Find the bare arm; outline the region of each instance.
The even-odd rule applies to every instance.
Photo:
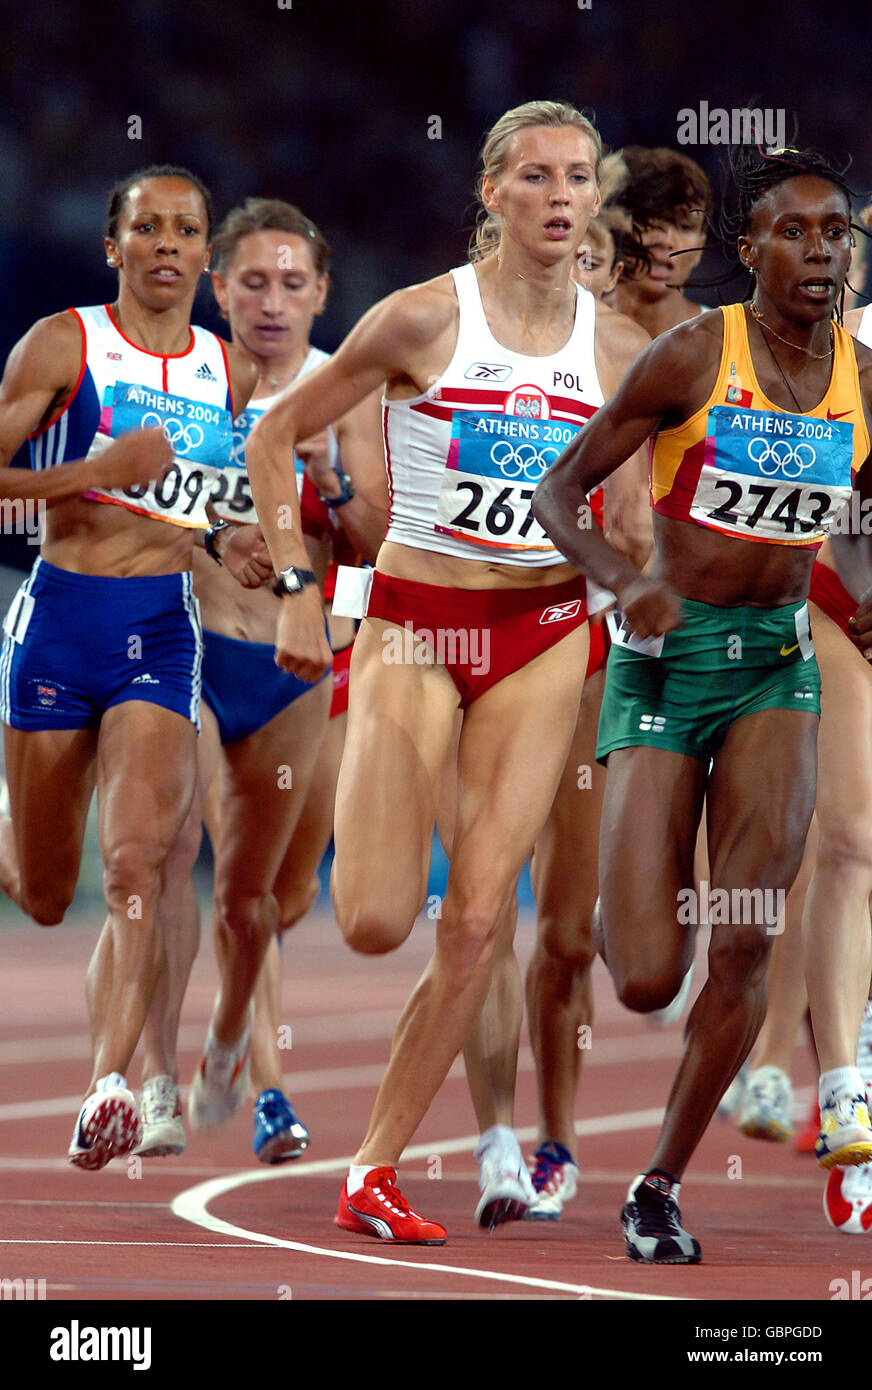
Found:
[[[171,451],[160,430],[134,430],[113,443],[98,458],[81,460],[41,470],[9,467],[10,461],[29,435],[50,421],[69,400],[81,374],[83,342],[79,325],[73,314],[63,313],[38,321],[14,348],[8,359],[0,387],[0,498],[38,499],[48,508],[97,488],[125,487],[161,478],[171,461]]]
[[[653,549],[653,525],[648,493],[648,464],[647,447],[643,446],[632,454],[603,484],[605,536],[620,553],[628,557],[641,569],[648,563]],[[597,307],[596,330],[596,355],[598,375],[607,401],[615,395],[629,370],[651,341],[649,334],[626,316],[599,302]]]
[[[650,344],[627,375],[614,398],[599,410],[546,474],[534,495],[533,512],[560,551],[584,573],[616,594],[633,628],[643,637],[667,631],[678,624],[680,613],[675,599],[663,585],[644,580],[630,557],[623,555],[594,527],[579,526],[579,520],[586,515],[586,494],[599,485],[637,452],[660,423],[675,424],[688,417],[702,400],[700,384],[715,372],[720,348],[711,332],[703,334],[687,325]]]
[[[307,565],[293,465],[293,452],[299,440],[306,439],[347,414],[386,380],[415,380],[427,352],[444,321],[456,312],[456,301],[426,285],[398,292],[370,309],[332,358],[294,384],[257,423],[246,444],[246,459],[255,506],[275,571]],[[308,589],[284,602],[277,632],[276,659],[279,665],[311,680],[299,664],[301,651],[312,655],[314,600]]]

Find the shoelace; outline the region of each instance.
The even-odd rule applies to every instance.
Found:
[[[536,1153],[536,1165],[531,1175],[531,1179],[534,1189],[538,1192],[544,1191],[554,1180],[558,1171],[563,1165],[558,1161],[543,1153]]]
[[[635,1203],[637,1215],[637,1230],[640,1235],[657,1237],[667,1235],[681,1235],[680,1213],[674,1198],[664,1198],[662,1204],[649,1201],[640,1202],[637,1198]]]
[[[269,1100],[261,1103],[258,1108],[262,1116],[269,1120],[284,1120],[288,1118],[290,1124],[297,1122],[294,1113],[286,1100],[272,1098]]]
[[[399,1214],[405,1216],[413,1213],[407,1201],[389,1179],[380,1179],[374,1186],[395,1208]]]

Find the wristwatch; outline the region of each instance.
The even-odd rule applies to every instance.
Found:
[[[222,562],[215,547],[215,537],[218,532],[229,527],[231,523],[225,520],[219,519],[210,525],[205,534],[204,541],[204,548],[207,554],[220,566]]]
[[[299,593],[309,584],[317,584],[317,576],[313,571],[301,569],[294,567],[290,567],[281,572],[274,587],[274,592],[278,595]]]
[[[355,490],[351,478],[345,473],[336,470],[338,479],[342,490],[339,495],[332,497],[327,497],[318,490],[319,500],[329,509],[339,508],[351,500],[355,495]]]

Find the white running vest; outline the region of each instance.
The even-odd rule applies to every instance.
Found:
[[[96,457],[123,433],[140,428],[161,427],[173,450],[173,463],[164,478],[157,483],[120,489],[90,491],[83,495],[90,500],[114,504],[182,527],[201,528],[210,525],[206,507],[214,485],[215,469],[224,467],[229,459],[232,440],[232,417],[227,364],[223,343],[210,331],[192,326],[190,347],[174,357],[151,353],[131,343],[118,328],[105,305],[75,310],[85,332],[85,368],[80,388],[87,383],[99,404],[99,420],[85,456]]]
[[[383,400],[383,420],[391,507],[386,540],[463,558],[543,567],[564,561],[533,516],[530,506],[536,484],[604,400],[594,357],[595,298],[577,286],[574,327],[567,343],[551,356],[526,356],[509,350],[494,340],[487,323],[473,264],[452,270],[459,306],[458,338],[452,359],[442,376],[423,395],[402,401]]]
[[[253,401],[234,419],[232,448],[229,465],[217,472],[212,499],[216,514],[223,518],[238,522],[256,522],[257,518],[250,489],[250,484],[245,462],[245,443],[254,426],[284,393],[287,387],[271,395]],[[294,380],[297,381],[328,358],[329,354],[315,347],[311,347]],[[339,471],[339,453],[336,438],[332,427],[327,427],[330,462]],[[305,474],[304,464],[295,453],[294,464],[299,497],[301,496]]]

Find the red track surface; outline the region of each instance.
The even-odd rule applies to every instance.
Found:
[[[256,1164],[251,1153],[249,1109],[216,1137],[192,1135],[182,1158],[113,1163],[97,1175],[71,1170],[64,1158],[89,1065],[83,978],[97,925],[80,922],[49,932],[25,924],[2,931],[3,1005],[0,1027],[0,1277],[45,1279],[47,1299],[97,1300],[468,1299],[567,1298],[642,1294],[718,1300],[830,1300],[832,1280],[872,1277],[872,1242],[832,1231],[821,1214],[822,1177],[814,1162],[784,1147],[746,1139],[731,1125],[713,1122],[685,1182],[681,1198],[685,1222],[702,1243],[704,1263],[695,1268],[641,1268],[625,1259],[617,1218],[628,1183],[647,1161],[655,1131],[653,1112],[664,1103],[680,1045],[680,1026],[656,1032],[617,1005],[607,974],[597,966],[598,1013],[576,1109],[577,1118],[593,1131],[581,1137],[581,1187],[559,1224],[520,1223],[486,1235],[472,1222],[477,1194],[473,1113],[462,1071],[456,1066],[422,1126],[400,1180],[413,1205],[447,1226],[450,1240],[444,1248],[393,1247],[338,1231],[332,1223],[343,1168],[362,1134],[387,1052],[392,1025],[429,952],[432,924],[421,922],[405,948],[389,957],[367,958],[350,954],[329,919],[314,914],[285,942],[285,1021],[293,1028],[293,1048],[287,1055],[288,1089],[313,1136],[312,1147],[298,1163],[271,1170]],[[190,1080],[213,1001],[216,973],[208,941],[197,961],[183,1019],[183,1084]],[[171,1211],[172,1200],[207,1180],[240,1176],[246,1179],[208,1201],[208,1212],[248,1236],[207,1229]],[[535,1085],[525,1038],[515,1115],[518,1128],[536,1125]],[[811,1059],[798,1050],[794,1082],[806,1087],[814,1080]],[[533,929],[528,921],[519,934],[519,956],[526,962]],[[264,1236],[310,1249],[264,1244]],[[440,1146],[466,1136],[457,1153]],[[137,1062],[128,1079],[140,1083]]]

